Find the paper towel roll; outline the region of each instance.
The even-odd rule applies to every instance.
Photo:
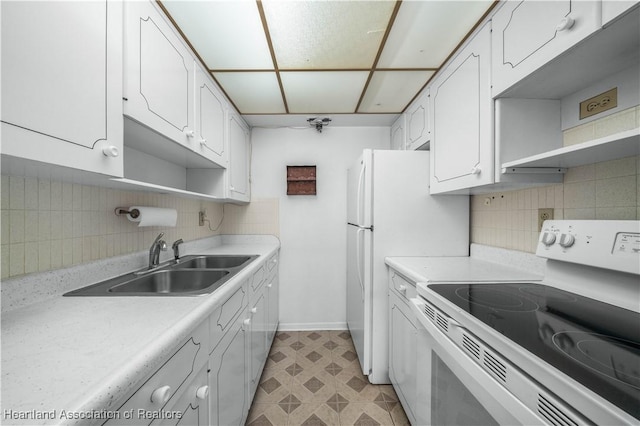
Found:
[[[174,209],[151,207],[133,206],[129,208],[130,213],[134,209],[139,211],[137,218],[132,218],[132,215],[127,215],[128,219],[133,222],[137,222],[139,227],[152,226],[166,226],[175,227],[177,222],[177,211]]]

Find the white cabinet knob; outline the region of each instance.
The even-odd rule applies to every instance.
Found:
[[[400,286],[399,284],[398,290],[402,293],[406,293],[407,288],[406,287],[406,286],[401,284]]]
[[[192,138],[196,135],[195,134],[194,130],[186,129],[184,132],[185,136],[187,136],[188,138]]]
[[[201,400],[206,400],[209,394],[209,386],[205,385],[200,387],[196,390],[196,397]]]
[[[243,323],[244,326],[250,326],[251,322],[251,318],[248,318],[244,320]]]
[[[267,285],[267,288],[272,288],[273,284],[272,285],[271,283]]]
[[[575,22],[574,18],[568,17],[564,17],[559,23],[556,28],[556,30],[560,32],[563,31],[568,30],[572,28]]]
[[[480,166],[476,166],[471,169],[471,174],[478,175],[481,173],[481,168]]]
[[[199,142],[201,146],[205,146],[206,148],[207,144],[207,140],[203,138],[199,140]]]
[[[154,390],[151,396],[151,402],[155,404],[164,404],[170,399],[171,395],[171,386],[165,385]]]
[[[559,242],[560,246],[565,247],[563,248],[568,248],[574,245],[575,241],[575,237],[573,235],[569,234],[562,234]]]
[[[256,314],[257,312],[257,307],[254,307],[250,309],[250,313],[252,314]]]
[[[112,145],[105,147],[101,150],[105,156],[114,158],[119,156],[119,149],[115,146]]]

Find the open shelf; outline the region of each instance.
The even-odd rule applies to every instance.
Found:
[[[110,181],[116,184],[116,186],[128,189],[151,191],[166,194],[173,194],[191,198],[195,198],[220,202],[225,202],[226,200],[222,198],[214,196],[196,192],[165,186],[124,178],[111,178]]]
[[[502,164],[502,169],[515,168],[540,168],[544,167],[553,168],[564,168],[573,167],[637,155],[640,155],[640,127],[605,137],[574,145],[564,147],[543,153],[508,162]]]

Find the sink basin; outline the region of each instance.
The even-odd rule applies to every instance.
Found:
[[[115,285],[109,288],[107,292],[124,293],[177,293],[200,292],[204,290],[208,292],[212,291],[220,287],[228,279],[222,279],[229,274],[229,271],[223,270],[159,270],[123,283]]]
[[[255,255],[191,255],[183,257],[177,264],[173,261],[164,264],[152,271],[144,270],[127,274],[66,293],[64,296],[195,296],[212,293],[259,256]]]
[[[204,256],[188,256],[180,260],[180,262],[172,266],[172,269],[221,269],[238,267],[256,258],[258,256],[217,255],[210,255]]]

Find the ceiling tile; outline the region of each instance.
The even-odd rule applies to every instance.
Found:
[[[213,75],[242,114],[263,113],[275,114],[286,112],[275,72],[220,72]]]
[[[473,1],[402,1],[400,8],[378,63],[377,68],[439,68],[448,56],[492,4],[492,0],[475,0]]]
[[[365,71],[326,71],[322,72],[281,72],[281,78],[284,88],[290,113],[353,113],[356,107],[369,73]]]
[[[358,112],[375,113],[399,112],[403,110],[427,81],[434,73],[434,71],[375,71],[367,89],[367,91],[359,108]]]
[[[263,0],[263,6],[279,69],[367,69],[372,67],[396,2],[390,0],[376,1],[285,1]]]
[[[196,50],[202,59],[210,69],[273,69],[273,63],[257,6],[254,0],[187,1],[167,0],[162,3]]]

